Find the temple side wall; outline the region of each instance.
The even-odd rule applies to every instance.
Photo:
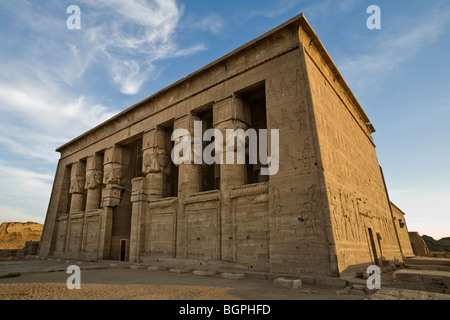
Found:
[[[393,212],[394,218],[394,223],[396,228],[400,243],[403,255],[406,257],[413,257],[414,255],[408,230],[405,218],[405,214],[396,206],[391,202],[391,207]]]
[[[374,264],[383,265],[383,260],[401,260],[402,256],[400,251],[391,213],[389,202],[370,129],[364,114],[359,113],[355,104],[350,100],[345,88],[341,85],[337,76],[329,67],[330,63],[324,61],[324,52],[320,52],[321,48],[314,44],[305,47],[305,54],[314,112],[314,116],[322,161],[328,207],[326,211],[332,225],[336,251],[340,273],[347,272],[362,271],[368,265]]]

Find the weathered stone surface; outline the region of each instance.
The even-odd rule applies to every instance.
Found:
[[[443,293],[450,289],[450,272],[442,271],[420,270],[411,270],[405,269],[394,272],[393,278],[397,285],[405,288],[422,290]]]
[[[168,269],[167,267],[163,266],[149,266],[148,269],[148,271],[164,271]]]
[[[194,275],[203,276],[209,276],[216,275],[217,273],[217,271],[209,270],[195,270],[192,272]]]
[[[192,271],[189,269],[183,269],[177,268],[173,268],[169,270],[170,272],[175,273],[180,273],[178,274],[185,273],[189,273]]]
[[[302,287],[302,280],[300,279],[293,279],[277,278],[279,279],[275,279],[273,283],[277,286],[286,288],[291,289],[297,289],[301,287]]]
[[[409,232],[409,235],[412,247],[415,255],[420,256],[426,256],[429,252],[429,250],[425,242],[422,238],[418,232]]]
[[[245,278],[245,274],[237,273],[221,273],[221,277],[227,279],[236,280],[240,280]]]

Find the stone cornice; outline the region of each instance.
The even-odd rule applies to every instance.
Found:
[[[268,193],[269,191],[269,185],[266,181],[265,183],[260,183],[236,187],[231,190],[231,194],[230,197],[233,198],[237,197],[248,196],[258,194]]]

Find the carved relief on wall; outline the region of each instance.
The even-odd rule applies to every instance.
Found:
[[[274,77],[268,80],[267,85],[267,91],[269,103],[282,103],[287,102],[291,100],[300,96],[302,92],[302,83],[301,70],[298,68],[295,73],[287,74],[289,73],[284,73],[280,76]]]
[[[91,170],[86,173],[86,180],[85,189],[96,189],[100,187],[102,183],[103,179],[103,172],[100,170]]]
[[[271,186],[269,189],[270,198],[271,202],[271,207],[272,213],[274,216],[278,216],[282,214],[283,210],[280,194],[280,192],[278,188]]]
[[[150,173],[163,173],[165,168],[169,165],[168,158],[166,154],[164,149],[157,147],[152,148],[144,151],[143,156],[143,172],[147,174]]]
[[[144,143],[143,160],[143,166],[142,170],[145,174],[154,173],[163,173],[165,168],[169,165],[169,160],[165,150],[164,144],[165,136],[165,131],[161,129],[157,128],[145,134],[143,139]]]
[[[82,193],[84,192],[85,182],[85,177],[81,176],[72,176],[71,179],[70,188],[69,192],[72,194],[78,193]]]
[[[123,165],[115,163],[111,163],[104,166],[104,170],[103,183],[105,184],[118,185],[122,185],[125,183],[127,174],[126,169]]]
[[[316,186],[314,183],[308,190],[306,194],[306,199],[301,201],[297,201],[298,208],[300,216],[298,219],[301,224],[302,224],[304,228],[303,235],[305,237],[316,237],[318,234],[317,218],[318,210],[318,202],[316,199]]]
[[[281,164],[280,166],[281,170],[285,170],[294,169],[298,173],[304,173],[311,172],[314,166],[314,160],[315,158],[312,145],[312,139],[309,137],[303,140],[303,146],[301,150],[297,151],[293,150],[295,145],[293,144],[287,144],[283,145],[280,151],[280,156]]]
[[[330,186],[328,186],[328,190],[330,205],[330,212],[334,227],[334,233],[337,241],[341,241],[343,240],[364,242],[364,236],[362,232],[363,226],[358,210],[357,203],[357,199],[355,199],[353,194],[344,192],[338,188],[337,192],[332,192]]]
[[[294,110],[289,110],[286,108],[281,108],[280,111],[281,115],[274,111],[270,113],[270,118],[269,122],[272,129],[278,129],[289,132],[301,132],[307,129],[306,109],[306,105],[305,101],[301,101],[300,106],[295,108]]]
[[[115,146],[105,151],[104,160],[103,180],[103,184],[108,185],[116,185],[123,186],[126,182],[128,175],[128,168],[126,160],[128,156],[128,154],[125,149],[123,149],[120,147]]]

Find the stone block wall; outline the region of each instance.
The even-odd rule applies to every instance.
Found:
[[[332,230],[339,272],[352,272],[371,264],[382,265],[382,260],[401,260],[402,256],[394,226],[387,192],[371,134],[374,130],[367,116],[357,102],[315,34],[307,28],[298,33],[303,43],[308,44],[303,47],[312,104],[315,139],[315,145],[320,148],[321,186],[320,192],[327,200],[327,206],[324,211],[328,224]],[[315,40],[308,42],[304,41],[311,38]]]

